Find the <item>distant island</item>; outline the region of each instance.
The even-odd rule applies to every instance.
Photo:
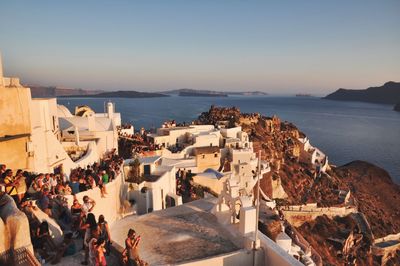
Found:
[[[400,112],[400,102],[398,103],[394,106],[394,110]]]
[[[76,88],[69,88],[54,86],[25,85],[31,89],[31,94],[33,98],[42,98],[65,97],[84,97],[107,98],[142,98],[163,97],[167,97],[172,95],[176,95],[184,97],[190,96],[193,97],[228,97],[229,95],[248,96],[264,96],[269,94],[261,91],[243,91],[239,92],[229,91],[224,92],[222,91],[202,90],[190,89],[186,88],[182,89],[154,92],[124,91],[113,91],[95,90]]]
[[[400,103],[400,82],[396,82],[390,81],[379,87],[370,87],[364,90],[351,90],[342,88],[330,94],[323,98],[324,99],[344,101],[357,101],[374,103],[387,104],[396,104]]]
[[[59,96],[62,97],[76,97],[105,98],[144,98],[165,97],[169,97],[169,95],[167,95],[159,93],[152,93],[133,91],[113,91],[111,92],[104,92],[96,94],[88,95],[75,95]]]
[[[88,90],[77,88],[68,88],[53,86],[43,86],[29,85],[25,85],[25,86],[30,88],[31,90],[31,96],[34,98],[49,98],[63,96],[79,95],[80,97],[84,95],[92,95],[104,92],[105,91],[99,90]]]
[[[179,90],[178,95],[181,96],[207,97],[226,97],[229,96],[225,93],[213,91],[200,90],[186,89],[181,89],[183,90]]]
[[[297,97],[312,97],[312,95],[310,94],[304,93],[300,93],[295,95]]]
[[[260,91],[245,91],[243,92],[225,92],[229,95],[234,95],[251,96],[264,96],[268,95],[268,93]]]
[[[264,96],[269,94],[264,92],[258,91],[244,91],[242,92],[224,91],[200,90],[184,88],[185,89],[170,90],[166,91],[162,91],[159,93],[171,95],[185,96],[189,96],[210,97],[226,97],[230,95],[254,96]]]

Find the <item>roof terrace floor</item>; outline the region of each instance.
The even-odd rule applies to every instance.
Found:
[[[140,257],[151,265],[156,265],[175,264],[223,254],[238,250],[241,248],[236,246],[237,240],[222,226],[218,222],[215,216],[210,213],[213,203],[212,201],[203,199],[175,207],[140,216],[130,216],[118,221],[114,223],[111,229],[112,238],[115,244],[124,247],[124,242],[129,228],[133,228],[142,238],[139,250]]]

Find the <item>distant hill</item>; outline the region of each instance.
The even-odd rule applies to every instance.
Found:
[[[394,106],[394,110],[400,112],[400,102],[398,103]]]
[[[203,90],[199,90],[184,88],[185,89],[181,89],[165,91],[159,92],[161,93],[170,95],[189,96],[220,96],[225,97],[231,95],[237,95],[250,96],[259,95],[257,96],[264,95],[268,95],[267,93],[259,91],[247,91],[241,92],[221,91]]]
[[[243,92],[225,92],[229,95],[235,95],[252,96],[264,96],[268,95],[268,93],[260,91],[245,91]]]
[[[97,94],[102,92],[104,91],[98,90],[85,90],[83,89],[65,88],[53,86],[37,86],[25,85],[25,86],[30,88],[31,90],[31,94],[33,98],[49,98],[61,96],[80,95],[78,96],[86,95],[90,95]]]
[[[357,90],[339,89],[323,98],[326,99],[344,101],[358,101],[374,103],[387,104],[395,104],[400,103],[400,82],[396,82],[390,81],[379,87],[371,87],[364,90]]]
[[[226,97],[228,96],[226,93],[213,91],[201,90],[186,89],[182,89],[181,91],[180,89],[178,95],[181,96],[189,96],[206,97]]]
[[[74,95],[60,96],[63,97],[81,97],[100,98],[143,98],[164,97],[169,97],[169,95],[162,94],[158,93],[152,93],[133,91],[113,91],[111,92],[104,92],[96,94],[88,95]]]

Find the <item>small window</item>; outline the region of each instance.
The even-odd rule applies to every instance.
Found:
[[[217,152],[216,154],[215,152],[214,157],[217,158],[218,156]]]
[[[203,153],[202,158],[205,159],[205,155]]]

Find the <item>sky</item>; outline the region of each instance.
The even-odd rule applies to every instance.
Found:
[[[381,85],[389,80],[400,81],[400,0],[371,1],[367,0],[325,1],[214,1],[102,1],[98,0],[74,1],[0,1],[0,48],[5,76],[18,76],[24,84],[92,89],[155,91],[184,88],[239,91],[248,90],[260,90],[275,94],[308,93],[323,95],[339,88],[360,89]]]

